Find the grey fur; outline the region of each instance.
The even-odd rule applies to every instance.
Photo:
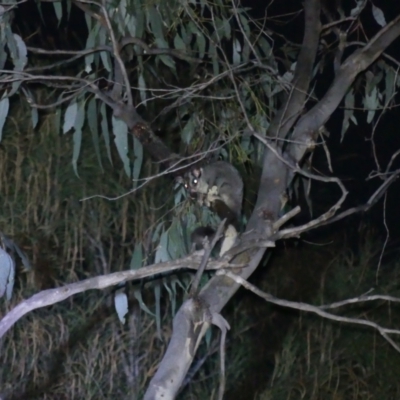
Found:
[[[218,199],[222,200],[236,216],[238,218],[240,217],[243,199],[243,181],[237,169],[230,163],[223,161],[217,161],[198,169],[194,169],[187,174],[185,181],[185,186],[191,196],[196,194],[199,202],[203,202],[208,196],[210,190],[215,186],[216,190],[215,196],[212,197],[214,201]]]

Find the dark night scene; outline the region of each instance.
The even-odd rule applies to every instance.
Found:
[[[141,400],[400,400],[400,4],[397,0],[167,0],[5,0],[0,3],[0,400]]]

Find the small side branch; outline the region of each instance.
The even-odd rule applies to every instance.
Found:
[[[219,270],[216,275],[224,275],[230,278],[247,289],[251,291],[268,302],[281,306],[308,312],[314,313],[322,317],[335,321],[355,324],[367,326],[371,327],[377,330],[387,342],[389,342],[400,354],[400,347],[388,336],[391,334],[400,335],[400,330],[385,328],[374,322],[368,320],[356,318],[345,317],[329,313],[323,310],[330,308],[336,308],[345,304],[348,304],[379,299],[383,299],[383,296],[371,296],[371,300],[367,297],[359,297],[355,299],[351,299],[328,306],[314,306],[306,303],[289,301],[276,298],[270,294],[262,291],[241,277],[236,275],[229,271],[223,270]],[[400,299],[390,297],[390,301],[400,302]]]

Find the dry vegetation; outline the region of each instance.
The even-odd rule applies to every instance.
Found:
[[[155,227],[173,205],[171,187],[159,181],[152,182],[136,194],[112,201],[97,198],[82,202],[78,200],[95,194],[116,195],[123,193],[129,185],[123,173],[115,174],[103,155],[104,173],[100,172],[96,156],[83,147],[79,169],[80,177],[75,176],[71,165],[72,137],[53,135],[53,115],[44,116],[40,128],[33,131],[24,110],[16,105],[12,117],[8,123],[0,152],[0,186],[1,200],[0,227],[28,254],[33,270],[25,270],[20,262],[14,295],[10,304],[1,303],[1,315],[20,301],[41,289],[91,276],[129,268],[133,249],[137,240],[148,245],[145,251],[150,257],[154,251],[151,240]],[[86,399],[139,398],[156,368],[170,336],[171,305],[167,291],[162,290],[162,341],[158,336],[155,319],[141,310],[131,293],[130,321],[123,327],[114,313],[112,292],[88,292],[63,303],[31,313],[16,324],[1,344],[0,393],[13,393],[8,399]],[[256,391],[261,399],[400,399],[400,357],[372,330],[343,325],[269,306],[243,291],[225,312],[233,328],[228,337],[227,359],[228,373],[227,399],[250,399]],[[366,292],[374,283],[380,244],[364,229],[364,239],[350,250],[342,241],[343,233],[339,232],[331,237],[333,243],[316,252],[313,244],[276,252],[263,289],[282,297],[321,304]],[[186,399],[213,398],[218,380],[217,336],[213,335],[203,346],[194,365],[197,374],[189,381],[180,397]],[[376,304],[340,310],[347,315],[368,318],[393,326],[400,326],[397,306]],[[382,268],[380,291],[398,295],[400,267],[397,263],[386,263]],[[153,291],[143,291],[147,304],[154,309]]]
[[[53,133],[54,115],[43,116],[41,127],[33,132],[28,114],[17,106],[6,128],[0,156],[0,180],[1,202],[0,224],[3,232],[13,239],[28,254],[33,270],[25,270],[20,262],[13,299],[10,304],[1,304],[1,314],[25,298],[39,290],[79,279],[129,268],[132,250],[137,239],[146,243],[146,236],[150,237],[156,221],[166,210],[159,207],[160,193],[153,184],[134,196],[127,196],[117,201],[98,199],[80,202],[82,198],[97,194],[122,194],[127,181],[123,173],[113,174],[107,159],[102,158],[105,172],[101,173],[96,157],[84,148],[79,169],[80,177],[76,177],[71,166],[72,136],[59,137]],[[8,366],[0,370],[1,393],[7,393],[11,388],[16,398],[104,398],[139,393],[152,370],[162,353],[153,320],[133,304],[129,325],[123,328],[113,311],[113,299],[110,293],[93,292],[78,296],[70,301],[28,315],[9,333],[2,344],[2,365]],[[163,332],[165,341],[169,336],[169,331]],[[151,253],[151,242],[147,239]]]

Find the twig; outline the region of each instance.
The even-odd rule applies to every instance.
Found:
[[[23,316],[31,311],[60,302],[76,294],[90,290],[96,289],[98,290],[113,286],[123,282],[142,279],[146,277],[177,270],[185,268],[196,269],[200,259],[198,255],[193,254],[185,258],[168,262],[151,265],[135,270],[122,271],[87,279],[60,287],[46,290],[40,292],[23,301],[16,306],[0,320],[0,338]],[[230,267],[226,260],[210,260],[205,269],[210,270]],[[231,265],[237,269],[238,265]]]
[[[216,244],[221,237],[225,226],[226,218],[220,224],[211,243],[205,246],[205,251],[200,265],[197,271],[193,281],[189,295],[190,297],[194,297],[198,294],[200,281],[205,269],[211,255],[211,253]]]
[[[328,319],[336,321],[368,326],[369,326],[377,330],[382,336],[388,342],[400,353],[400,347],[387,335],[392,334],[400,335],[400,330],[390,329],[381,326],[371,321],[363,319],[345,317],[336,315],[323,311],[322,307],[315,306],[306,303],[289,301],[276,298],[270,294],[262,291],[239,276],[232,273],[232,272],[224,270],[217,271],[217,275],[226,275],[236,282],[254,293],[268,302],[281,306],[308,312],[314,313]],[[399,302],[400,298],[395,300]],[[358,297],[359,301],[362,301]],[[322,306],[325,308],[328,306]]]

